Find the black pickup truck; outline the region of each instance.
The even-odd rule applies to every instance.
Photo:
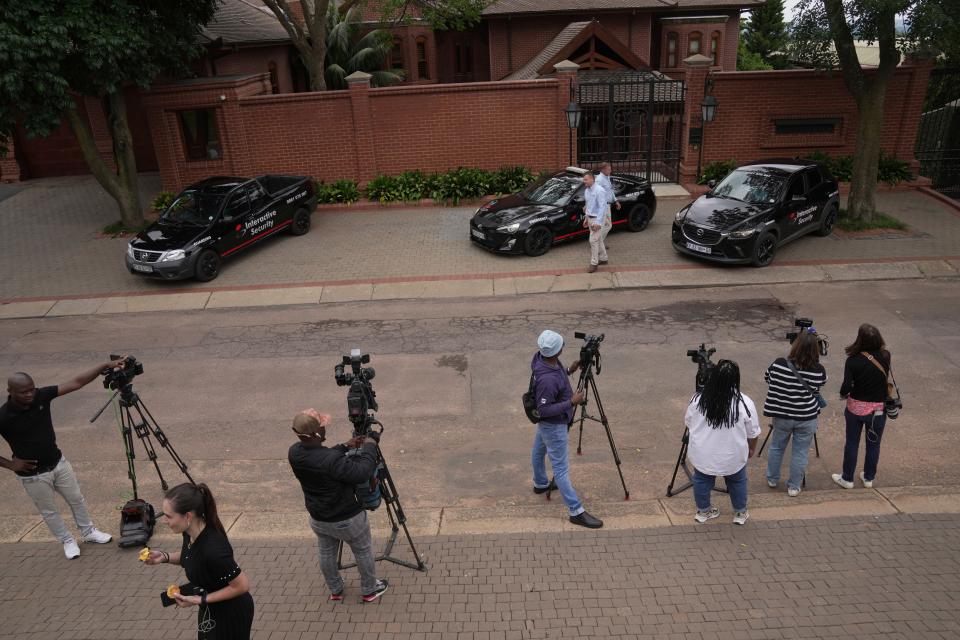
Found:
[[[131,274],[169,280],[177,280],[193,277],[201,281],[211,281],[219,274],[221,261],[285,229],[294,235],[304,235],[310,230],[311,216],[316,207],[316,197],[312,180],[308,177],[268,175],[252,179],[233,177],[212,177],[190,186],[177,196],[157,221],[129,242],[126,254],[126,267]]]

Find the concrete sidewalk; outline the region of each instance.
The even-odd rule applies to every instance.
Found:
[[[851,638],[955,639],[960,617],[956,604],[960,596],[960,515],[894,515],[798,521],[749,522],[744,527],[731,526],[728,509],[720,522],[663,529],[423,537],[415,540],[429,567],[424,573],[381,561],[377,575],[390,580],[390,589],[375,605],[360,604],[356,570],[346,570],[346,600],[331,605],[318,569],[315,543],[309,535],[295,540],[233,540],[237,562],[250,578],[256,607],[253,638],[275,640],[513,640],[547,638],[682,638],[693,640]],[[129,640],[196,637],[196,610],[162,609],[158,594],[170,584],[186,582],[180,567],[146,567],[136,560],[136,550],[118,550],[114,545],[84,545],[79,560],[65,561],[57,544],[0,545],[1,637],[22,640]],[[170,537],[153,539],[151,547],[174,550],[177,542]],[[396,555],[409,559],[409,550],[398,545]]]

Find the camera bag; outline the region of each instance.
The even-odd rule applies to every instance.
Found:
[[[535,376],[531,373],[529,385],[527,392],[522,395],[522,403],[525,414],[532,424],[536,424],[540,422],[540,417],[535,395]]]
[[[887,382],[887,392],[884,407],[886,415],[891,419],[896,419],[902,406],[899,390],[892,372],[892,365],[889,371],[883,368],[881,364],[867,352],[860,352],[885,375]]]
[[[141,499],[134,499],[126,502],[121,511],[120,536],[118,543],[119,547],[129,547],[144,546],[153,534],[155,523],[155,511],[152,505]]]

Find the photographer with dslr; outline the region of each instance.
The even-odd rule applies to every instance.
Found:
[[[886,422],[885,402],[888,396],[888,379],[891,368],[891,356],[878,329],[871,324],[861,324],[856,340],[845,349],[847,356],[844,371],[844,377],[839,394],[847,400],[845,409],[846,435],[842,474],[832,474],[833,481],[844,489],[853,489],[861,432],[866,429],[866,437],[864,467],[859,476],[865,488],[871,488],[875,479],[879,457],[881,440]]]
[[[319,414],[314,408],[297,413],[293,421],[293,429],[299,441],[291,446],[288,453],[289,463],[303,490],[310,525],[318,540],[320,567],[330,591],[329,601],[342,602],[344,594],[344,583],[338,569],[338,553],[341,541],[348,544],[352,550],[361,578],[362,602],[374,602],[388,589],[388,581],[377,579],[370,528],[366,511],[357,499],[355,492],[356,485],[369,480],[377,467],[377,441],[371,437],[355,437],[346,443],[330,447],[323,446],[331,419],[329,415]],[[355,455],[346,455],[350,450],[358,450]]]
[[[538,338],[538,350],[531,362],[536,402],[540,420],[538,424],[532,449],[532,458],[534,493],[543,494],[555,488],[559,490],[569,510],[569,519],[571,523],[589,528],[601,528],[604,522],[585,511],[569,478],[568,427],[573,421],[575,406],[584,402],[584,393],[580,391],[574,393],[568,379],[580,366],[580,361],[575,362],[568,370],[558,360],[564,344],[563,338],[554,331],[544,330]],[[554,478],[548,481],[544,459],[549,455]]]
[[[811,326],[799,331],[793,341],[787,358],[777,358],[763,374],[769,388],[764,405],[764,415],[773,418],[766,476],[768,487],[776,488],[780,479],[783,455],[792,437],[791,463],[787,483],[788,495],[792,497],[800,494],[807,465],[810,445],[817,431],[822,399],[818,391],[827,381],[826,371],[819,361],[820,353],[816,331]]]
[[[691,399],[685,415],[685,423],[689,431],[689,456],[694,465],[693,484],[696,507],[695,522],[704,523],[719,516],[719,508],[711,506],[711,493],[714,488],[716,476],[724,476],[734,512],[733,523],[742,526],[749,517],[747,509],[747,493],[748,481],[746,467],[748,459],[753,456],[760,431],[757,411],[752,400],[740,391],[740,369],[734,361],[720,360],[717,364],[706,371],[703,387]]]
[[[74,392],[87,385],[108,369],[121,369],[124,365],[124,359],[98,365],[63,384],[37,388],[31,376],[23,372],[14,373],[8,380],[8,400],[0,408],[0,433],[13,451],[10,459],[0,457],[0,465],[16,473],[26,492],[33,501],[52,534],[63,546],[65,556],[69,559],[79,558],[80,552],[77,542],[60,515],[54,496],[58,492],[70,507],[83,542],[103,544],[112,541],[112,536],[97,529],[90,518],[80,487],[71,465],[58,448],[51,415],[51,402],[58,397]]]

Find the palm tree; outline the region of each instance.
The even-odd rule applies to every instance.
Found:
[[[387,71],[382,68],[392,49],[392,39],[388,31],[381,29],[375,29],[358,38],[360,27],[360,9],[356,6],[352,7],[343,15],[332,1],[328,11],[327,46],[325,64],[325,76],[327,89],[347,89],[347,84],[345,78],[353,72],[360,71],[371,74],[371,86],[377,87],[390,85],[404,80],[402,71]]]

